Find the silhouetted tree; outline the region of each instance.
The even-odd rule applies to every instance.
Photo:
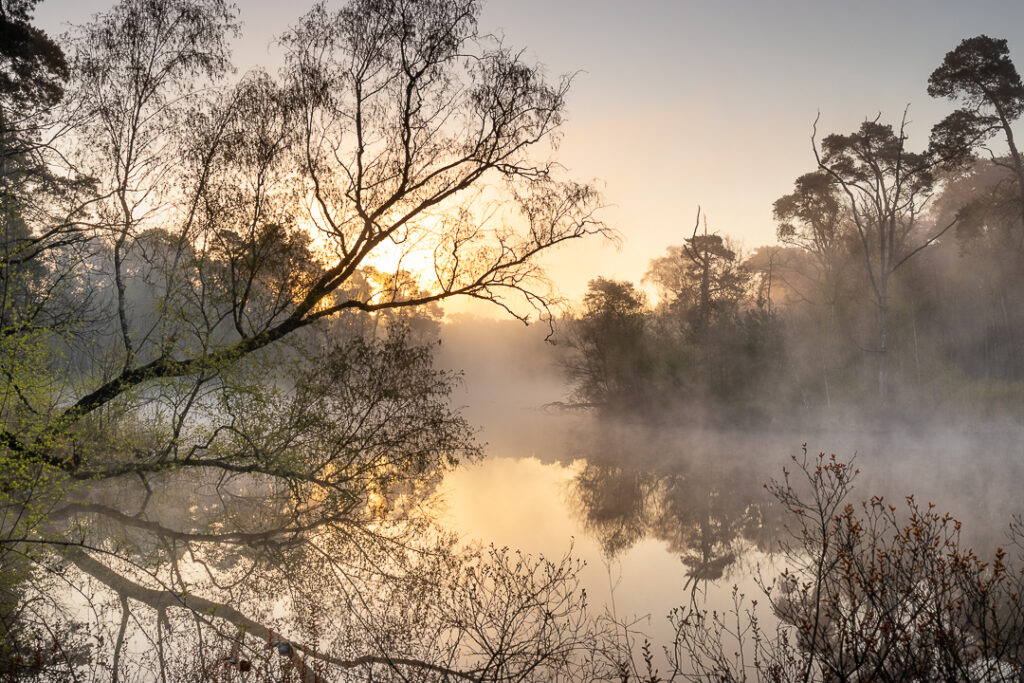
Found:
[[[628,407],[641,408],[650,394],[652,361],[648,353],[647,333],[648,313],[645,294],[628,282],[599,278],[589,282],[580,315],[569,321],[568,342],[572,350],[564,363],[569,380],[574,384],[574,395],[576,403],[614,410]]]
[[[890,292],[892,277],[902,266],[944,234],[956,223],[956,217],[948,224],[935,227],[922,236],[918,235],[923,212],[931,199],[936,185],[935,169],[940,160],[931,150],[914,154],[906,149],[905,112],[898,132],[876,120],[865,121],[857,131],[848,135],[832,134],[822,139],[820,152],[814,135],[812,140],[820,171],[838,186],[858,238],[862,257],[878,317],[878,395],[884,401],[888,394],[890,329],[889,324]]]
[[[1016,179],[1020,213],[1024,217],[1024,165],[1013,134],[1012,124],[1024,113],[1024,85],[1010,57],[1006,40],[981,35],[963,40],[956,48],[945,55],[943,62],[929,77],[928,86],[929,95],[961,102],[963,106],[952,113],[932,129],[933,146],[946,158],[960,160],[1000,132],[1009,149],[1009,158],[1005,160],[991,154],[991,161],[1010,170]]]
[[[703,224],[703,233],[699,233],[701,218],[699,209],[692,235],[680,246],[669,247],[665,256],[655,258],[650,262],[645,279],[655,284],[663,301],[683,320],[691,326],[694,335],[699,338],[705,334],[714,317],[732,313],[746,292],[745,286],[750,275],[742,269],[737,253],[727,240],[714,233],[708,234],[706,215]]]
[[[829,307],[832,316],[839,293],[840,282],[850,244],[850,226],[847,220],[844,200],[834,179],[822,170],[799,177],[795,182],[794,192],[777,199],[773,206],[773,215],[778,223],[777,236],[781,242],[803,249],[813,257],[817,272],[814,277],[820,284],[822,302]]]
[[[465,554],[417,508],[444,472],[479,453],[468,426],[447,404],[452,378],[431,368],[430,349],[410,343],[399,325],[364,338],[338,321],[381,312],[423,310],[458,294],[494,302],[521,318],[547,311],[549,293],[535,256],[556,244],[605,230],[595,216],[594,188],[561,178],[555,161],[536,158],[533,150],[550,140],[562,122],[569,79],[551,83],[519,54],[479,34],[475,0],[357,1],[335,13],[318,5],[282,38],[287,57],[279,78],[254,70],[231,87],[228,41],[237,29],[236,9],[221,0],[126,0],[73,33],[67,94],[76,111],[67,135],[46,142],[68,165],[38,157],[77,183],[69,210],[19,213],[14,225],[25,247],[7,259],[74,301],[89,301],[90,317],[27,284],[25,297],[7,298],[1,330],[0,459],[3,472],[0,548],[23,559],[26,592],[13,602],[56,649],[79,615],[60,587],[65,578],[112,620],[93,623],[91,658],[57,657],[67,676],[93,666],[92,676],[168,668],[176,643],[269,641],[303,681],[316,679],[315,667],[358,668],[368,677],[451,676],[474,679],[553,678],[570,663],[582,638],[582,597],[561,565],[494,554]],[[50,56],[24,62],[29,81],[3,80],[3,106],[37,92],[41,111],[58,98],[62,61]],[[21,23],[32,3],[4,2],[3,29],[40,37]],[[130,663],[128,623],[154,647]],[[33,203],[49,207],[44,191],[24,186]],[[398,266],[382,266],[389,247],[400,251]],[[293,611],[283,621],[275,610],[287,598]],[[316,618],[325,603],[341,616]]]
[[[0,179],[3,183],[5,201],[9,201],[13,187],[27,178],[47,175],[48,170],[40,153],[48,142],[41,135],[49,123],[48,114],[63,98],[65,83],[70,72],[63,50],[42,31],[30,23],[37,0],[3,0],[0,4]]]

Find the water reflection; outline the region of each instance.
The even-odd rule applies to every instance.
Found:
[[[769,551],[780,521],[776,507],[765,493],[760,473],[753,468],[745,454],[678,452],[666,458],[667,441],[659,434],[627,430],[602,429],[577,442],[573,455],[586,460],[570,485],[572,507],[587,531],[596,537],[606,559],[615,560],[644,538],[657,539],[686,566],[687,586],[726,578],[744,555],[752,550]]]
[[[230,659],[272,672],[350,663],[376,656],[386,670],[385,653],[438,666],[460,666],[485,650],[466,650],[468,632],[491,644],[508,632],[500,619],[510,605],[531,615],[522,622],[539,651],[580,646],[583,626],[563,624],[549,643],[543,602],[517,603],[540,585],[552,601],[569,600],[572,587],[587,587],[595,613],[606,607],[628,622],[638,615],[656,643],[670,642],[674,634],[663,618],[673,606],[688,602],[720,610],[734,582],[752,596],[756,571],[775,550],[787,515],[762,487],[798,448],[787,434],[671,432],[569,420],[541,458],[489,458],[478,466],[443,474],[440,468],[399,473],[374,467],[334,490],[247,473],[127,476],[72,489],[37,527],[38,536],[72,543],[61,553],[61,570],[34,585],[35,598],[70,584],[79,596],[49,611],[91,611],[98,626],[92,642],[67,640],[68,657],[86,658],[108,653],[102,670],[224,671]],[[910,439],[898,442],[861,437],[863,475],[856,496],[945,493],[942,508],[974,507],[967,528],[980,551],[999,537],[1015,505],[1016,440],[989,435],[974,442]],[[571,548],[593,566],[575,570],[556,564],[536,575],[511,554],[489,555],[486,545],[462,554],[475,539],[559,557]],[[437,485],[450,508],[438,520]],[[284,638],[296,649],[283,655],[273,644]],[[988,493],[978,505],[980,484]],[[447,532],[460,532],[462,545]]]
[[[800,463],[817,462],[813,443],[805,461],[798,435],[786,432],[710,432],[657,429],[574,419],[567,421],[558,440],[544,432],[549,449],[536,448],[537,457],[490,459],[447,480],[453,503],[447,521],[467,537],[491,539],[524,547],[551,547],[574,536],[576,553],[591,563],[583,577],[597,607],[606,609],[617,627],[617,644],[640,661],[645,636],[656,646],[675,643],[675,663],[688,671],[687,659],[711,640],[730,663],[736,645],[723,633],[713,637],[712,614],[740,610],[742,618],[718,625],[732,630],[745,619],[751,600],[761,601],[760,632],[774,648],[774,627],[800,630],[814,604],[814,583],[782,583],[769,599],[758,586],[758,574],[770,583],[784,568],[809,577],[808,560],[823,546],[818,535],[801,536],[801,518],[791,507],[778,504],[763,487],[766,482],[783,480],[782,469],[788,465],[795,487],[813,501],[814,487]],[[904,496],[914,493],[923,508],[940,516],[946,509],[963,520],[959,549],[973,547],[978,557],[991,558],[996,546],[1007,543],[1007,522],[1020,511],[1019,476],[1023,463],[1018,429],[992,429],[967,435],[951,427],[922,431],[839,430],[815,435],[862,471],[844,489],[838,511],[849,501],[859,513],[861,500],[894,516],[889,530],[903,530]],[[876,588],[875,598],[903,605],[912,589],[897,581]],[[835,619],[858,616],[848,609],[857,587],[838,592]],[[789,654],[794,662],[804,662],[810,640],[793,637]],[[849,558],[869,564],[873,554],[852,541]],[[795,610],[793,586],[810,587]],[[663,618],[677,604],[687,607],[669,624]],[[889,533],[873,538],[880,546],[892,540]],[[731,600],[732,585],[737,584],[737,603]],[[926,545],[915,548],[927,557]]]
[[[387,489],[355,497],[296,496],[294,489],[251,475],[127,478],[72,491],[37,527],[38,535],[61,539],[60,572],[37,575],[23,585],[25,601],[35,605],[31,619],[56,624],[89,623],[62,637],[60,661],[38,657],[42,670],[89,672],[95,677],[185,680],[231,680],[232,672],[252,671],[261,680],[338,680],[339,672],[353,668],[374,680],[429,679],[433,676],[490,680],[521,679],[526,671],[538,681],[577,665],[566,662],[592,639],[577,584],[578,566],[569,560],[548,562],[500,548],[461,548],[435,521],[432,499],[438,477],[425,476],[406,486],[393,478]],[[14,654],[6,663],[29,676],[32,651]]]
[[[110,424],[89,425],[108,440],[87,459],[82,475],[54,473],[48,497],[0,498],[0,619],[0,675],[48,675],[52,678],[216,680],[246,664],[265,680],[320,680],[323,672],[356,669],[359,675],[393,680],[431,676],[500,680],[521,678],[525,670],[541,680],[583,659],[574,655],[591,637],[573,562],[524,557],[511,550],[461,547],[437,522],[432,497],[438,484],[459,458],[474,460],[478,451],[467,424],[447,405],[448,379],[429,370],[429,353],[397,338],[363,345],[352,343],[285,387],[258,394],[220,386],[192,418],[188,434],[158,428],[116,431]],[[6,491],[28,491],[31,478],[46,468],[4,469]]]

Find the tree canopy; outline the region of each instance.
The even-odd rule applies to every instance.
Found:
[[[462,550],[426,514],[434,485],[459,461],[479,457],[472,429],[447,402],[456,377],[436,370],[413,318],[455,295],[490,301],[522,319],[547,315],[551,292],[535,257],[568,240],[604,232],[594,188],[563,177],[549,146],[562,122],[570,78],[551,80],[518,52],[480,33],[474,0],[357,0],[336,11],[318,4],[284,34],[285,64],[278,74],[256,69],[231,82],[230,40],[240,29],[236,8],[222,0],[125,0],[78,28],[61,47],[30,25],[32,3],[4,1],[0,15],[0,129],[4,158],[0,445],[3,468],[3,667],[17,674],[132,676],[145,671],[207,679],[242,666],[313,681],[332,668],[360,667],[369,677],[448,676],[471,680],[544,679],[571,663],[586,634],[574,565],[486,550]],[[70,590],[77,590],[92,611],[108,615],[83,631]],[[34,175],[12,170],[30,156]],[[15,129],[11,111],[28,123]]]

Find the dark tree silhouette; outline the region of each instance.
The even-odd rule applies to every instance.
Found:
[[[630,283],[602,278],[597,278],[589,283],[581,314],[569,323],[567,333],[571,354],[563,360],[568,378],[574,386],[574,404],[599,407],[613,412],[643,399],[645,385],[651,378],[651,363],[646,350],[647,305],[645,294]]]
[[[844,198],[845,207],[859,239],[860,249],[878,317],[878,395],[884,401],[888,395],[890,330],[889,325],[890,289],[893,275],[911,259],[946,233],[958,221],[956,216],[946,225],[935,226],[922,236],[917,233],[924,210],[932,198],[936,186],[935,169],[942,159],[929,150],[917,153],[906,150],[906,111],[897,131],[876,119],[864,122],[857,131],[847,135],[831,134],[822,139],[820,151],[816,140],[817,120],[812,141],[820,171],[837,184]]]
[[[963,160],[965,156],[1000,132],[1009,148],[1009,159],[1005,160],[990,154],[992,162],[1006,167],[1015,175],[1020,201],[1020,212],[1024,217],[1024,165],[1014,137],[1012,125],[1024,112],[1024,85],[1010,57],[1006,40],[981,35],[963,40],[955,49],[947,53],[942,63],[928,78],[928,95],[959,101],[962,105],[932,129],[933,146],[945,157],[954,160]]]
[[[706,214],[703,218],[703,232],[700,232],[701,216],[699,208],[692,235],[685,239],[683,245],[669,248],[666,255],[652,260],[645,278],[657,286],[663,300],[676,309],[676,313],[690,324],[697,338],[704,336],[716,315],[729,315],[743,296],[749,275],[741,268],[737,253],[728,241],[716,233],[708,233]]]
[[[35,634],[36,652],[52,675],[118,675],[173,667],[180,652],[197,647],[196,678],[241,656],[267,640],[299,678],[313,681],[327,668],[357,667],[367,677],[441,676],[472,680],[549,679],[573,663],[586,635],[572,565],[486,552],[462,553],[421,507],[445,471],[480,454],[468,424],[447,404],[453,378],[432,368],[429,348],[412,343],[401,324],[376,324],[381,313],[426,310],[455,295],[491,301],[523,319],[546,312],[551,295],[535,257],[567,240],[602,232],[593,188],[564,178],[545,148],[562,123],[569,78],[550,83],[537,66],[479,32],[474,0],[359,0],[334,13],[318,5],[285,35],[286,65],[278,77],[256,70],[231,86],[229,40],[239,27],[234,7],[221,0],[126,0],[72,33],[63,135],[44,140],[19,133],[35,150],[36,185],[20,181],[15,218],[5,221],[4,313],[0,330],[0,463],[4,469],[0,545],[12,585],[3,607]],[[26,23],[32,3],[4,2],[1,29],[26,40],[2,43],[4,159],[22,160],[27,154],[8,155],[9,111],[27,112],[36,131],[51,131],[65,68],[58,49]],[[65,647],[62,633],[81,630],[69,589],[112,619],[93,622],[91,658]],[[125,643],[146,638],[152,647],[138,660]],[[59,188],[41,188],[57,170],[71,181]],[[287,600],[289,618],[274,610]],[[35,111],[13,106],[32,99]]]

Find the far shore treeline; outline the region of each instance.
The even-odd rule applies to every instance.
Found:
[[[773,203],[779,244],[743,251],[728,235],[729,229],[698,210],[679,218],[680,243],[651,261],[643,284],[596,277],[561,337],[570,349],[564,361],[573,388],[571,405],[594,407],[613,415],[726,425],[855,416],[877,419],[1018,418],[1024,405],[1024,165],[1014,139],[1013,125],[1024,110],[1024,87],[1010,57],[1006,41],[978,35],[950,51],[928,79],[928,94],[952,101],[953,111],[933,127],[929,141],[913,141],[904,133],[908,113],[867,118],[856,131],[828,133],[816,129],[813,141],[817,166],[794,180],[792,191]],[[657,303],[650,302],[641,284],[657,289]]]

